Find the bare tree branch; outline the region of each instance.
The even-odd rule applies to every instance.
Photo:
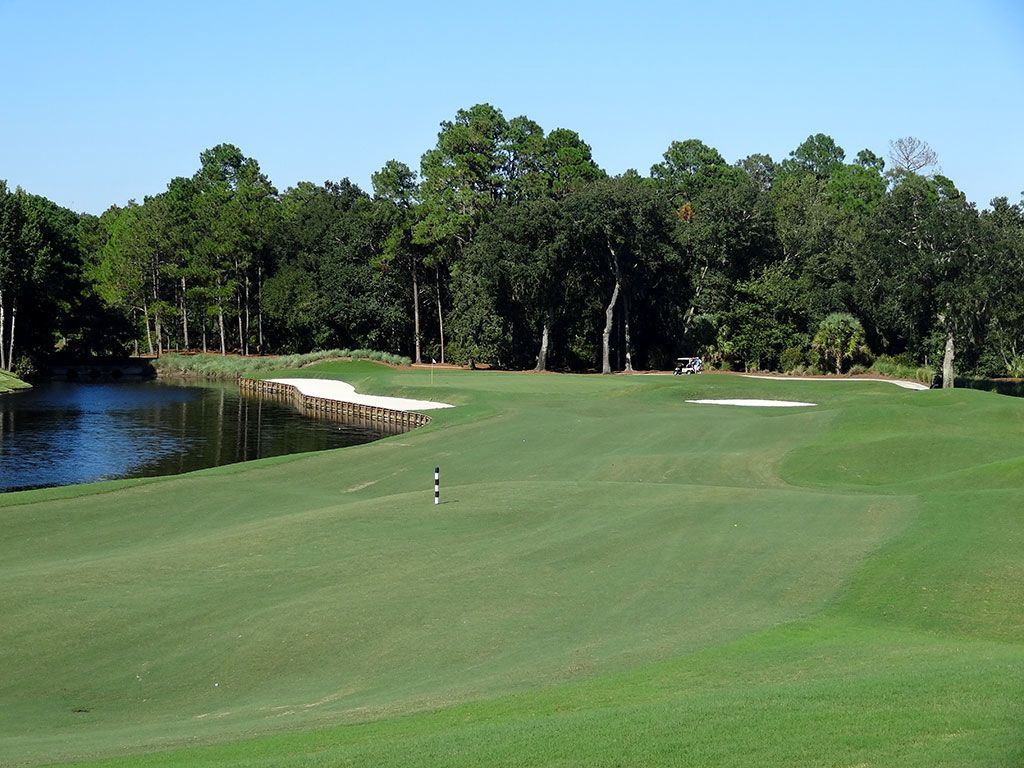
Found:
[[[926,142],[915,137],[907,136],[889,142],[890,151],[889,156],[894,169],[900,169],[912,173],[916,173],[922,169],[937,164],[938,156]]]

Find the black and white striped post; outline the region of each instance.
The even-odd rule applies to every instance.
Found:
[[[434,504],[437,505],[440,503],[440,468],[435,466],[434,479]]]

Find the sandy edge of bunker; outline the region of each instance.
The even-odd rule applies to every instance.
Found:
[[[403,398],[358,394],[353,386],[343,381],[328,379],[302,378],[276,378],[268,381],[294,386],[303,395],[401,411],[434,410],[455,407],[449,403]]]

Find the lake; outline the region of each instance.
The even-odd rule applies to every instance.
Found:
[[[383,436],[370,428],[308,418],[288,403],[241,395],[236,384],[147,381],[141,382],[68,383],[62,382],[43,383],[28,392],[0,395],[0,491],[74,484],[107,479],[166,475],[270,456],[336,448],[369,442]]]

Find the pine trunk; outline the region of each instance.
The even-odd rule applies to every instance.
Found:
[[[154,252],[150,261],[151,275],[150,273],[152,298],[155,305],[160,301],[160,281],[159,254]],[[155,309],[154,314],[154,333],[156,337],[157,355],[162,354],[162,338],[159,311]]]
[[[418,364],[422,363],[421,350],[419,295],[416,261],[413,258],[411,271],[412,277],[413,307],[414,311],[414,362]]]
[[[955,336],[953,323],[947,321],[946,328],[946,337],[943,361],[943,388],[954,388],[955,382],[955,372],[954,368],[955,350]]]
[[[264,352],[264,343],[262,317],[262,286],[263,282],[262,275],[262,265],[260,264],[257,269],[257,316],[258,338],[258,354],[262,355]]]
[[[223,306],[218,304],[218,320],[219,324],[220,346],[222,356],[226,356],[226,347],[225,328]]]
[[[182,292],[181,297],[182,326],[183,340],[185,349],[188,350],[190,346],[189,336],[188,319],[186,296],[186,280],[183,276],[181,279],[181,288]]]
[[[236,308],[238,324],[238,337],[239,341],[238,350],[244,354],[245,352],[245,346],[243,332],[243,316],[241,304],[241,293],[236,289]]]
[[[703,287],[704,279],[709,268],[709,265],[705,264],[702,269],[696,285],[690,305],[684,314],[684,318],[682,334],[685,338],[690,328],[696,309],[696,303],[701,293]]]
[[[144,301],[143,306],[144,319],[146,328],[148,355],[153,356],[154,352],[152,336],[150,326],[150,320],[148,310],[148,306]]]
[[[437,284],[437,305],[440,340],[440,363],[445,364],[445,344],[443,318],[441,298],[441,287],[439,267],[436,274]]]
[[[0,369],[5,370],[10,370],[10,366],[6,364],[6,354],[4,346],[6,319],[6,308],[4,302],[4,295],[2,290],[0,290]]]
[[[17,312],[17,300],[15,296],[11,302],[10,324],[8,344],[7,361],[12,370],[14,367],[15,332]]]
[[[633,370],[631,355],[630,314],[630,306],[628,298],[628,291],[623,291],[624,334],[625,356],[625,372],[632,372]]]
[[[613,328],[614,314],[614,308],[619,296],[620,288],[620,283],[616,279],[611,298],[606,309],[606,322],[602,336],[602,373],[609,374],[612,372],[610,358],[610,339]]]
[[[545,316],[543,324],[541,342],[536,366],[535,370],[539,372],[546,371],[546,360],[548,353],[550,330],[553,319],[553,311],[549,308]]]
[[[159,312],[154,312],[154,329],[157,345],[157,355],[160,356],[163,352],[163,344],[162,327]]]
[[[248,342],[250,334],[250,279],[248,275],[245,276],[245,304],[244,308],[245,318],[245,333],[244,352],[247,356],[249,353],[249,349]]]
[[[602,337],[602,374],[608,374],[612,373],[610,357],[610,340],[614,322],[614,308],[619,296],[621,285],[621,276],[617,256],[609,241],[608,249],[612,259],[613,271],[615,280],[612,295],[606,309],[606,322]]]

